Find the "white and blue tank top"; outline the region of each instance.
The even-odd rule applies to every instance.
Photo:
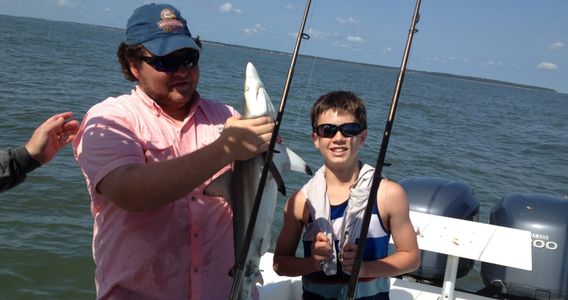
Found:
[[[340,236],[342,238],[347,208],[350,202],[348,198],[341,204],[336,206],[330,205],[325,192],[326,188],[321,188],[322,183],[325,186],[324,165],[302,189],[306,197],[307,202],[310,208],[310,213],[302,239],[305,257],[311,256],[311,245],[316,233],[320,231],[318,222],[314,222],[314,211],[324,204],[318,201],[325,201],[329,207],[329,214],[328,218],[333,231],[334,249],[337,258],[340,251]],[[317,299],[340,299],[345,298],[349,280],[349,274],[342,272],[341,263],[337,263],[337,271],[335,275],[328,275],[322,271],[309,274],[302,277],[304,297]],[[385,228],[376,205],[373,209],[368,235],[363,256],[363,261],[371,261],[380,259],[388,256],[390,233]],[[380,277],[378,278],[359,278],[356,294],[357,299],[387,299],[390,286],[389,277]],[[374,171],[372,167],[365,165],[360,172],[367,171]],[[358,231],[354,241],[358,243]],[[371,180],[367,180],[366,184],[370,185]],[[315,188],[316,184],[320,186]],[[359,217],[357,222],[361,221]]]

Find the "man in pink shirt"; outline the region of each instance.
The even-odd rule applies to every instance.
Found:
[[[124,76],[137,84],[130,94],[109,98],[91,108],[85,116],[73,145],[76,158],[86,178],[94,221],[93,254],[96,267],[95,276],[98,299],[227,299],[233,279],[228,276],[229,269],[234,265],[231,209],[224,199],[202,195],[207,183],[228,169],[233,161],[248,159],[267,150],[273,128],[272,120],[266,117],[242,120],[233,108],[201,97],[196,90],[199,78],[198,60],[201,43],[192,37],[185,20],[174,6],[149,4],[137,8],[128,21],[125,40],[119,47],[117,52]]]

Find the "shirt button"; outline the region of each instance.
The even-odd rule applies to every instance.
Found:
[[[194,233],[193,235],[196,239],[198,237],[198,233]]]
[[[194,268],[194,270],[192,270],[196,273],[200,271],[199,270],[198,268]]]
[[[196,201],[198,199],[194,196],[192,196],[191,199],[192,201]]]

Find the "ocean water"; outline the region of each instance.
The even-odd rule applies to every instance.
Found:
[[[568,95],[477,80],[407,71],[386,159],[392,166],[384,168],[384,175],[397,181],[410,176],[435,176],[463,181],[471,186],[480,203],[480,221],[487,222],[491,207],[506,194],[512,192],[536,192],[568,197]],[[80,121],[87,109],[107,97],[128,93],[133,85],[122,78],[114,52],[124,33],[120,29],[6,16],[0,15],[0,149],[24,144],[36,126],[52,114],[70,109]],[[71,148],[67,147],[49,164],[31,173],[26,182],[0,195],[0,299],[94,299],[94,268],[91,251],[92,225],[90,202],[83,176],[73,158]],[[310,142],[309,108],[319,95],[337,89],[352,90],[364,99],[368,106],[370,137],[361,151],[361,159],[374,166],[398,72],[398,69],[300,56],[291,88],[280,133],[288,146],[302,156],[315,169],[323,163]],[[255,64],[276,107],[279,103],[290,61],[290,54],[207,42],[202,53],[200,91],[205,97],[223,100],[240,110],[245,66],[249,60]],[[307,176],[288,174],[284,177],[289,195],[307,180]],[[473,290],[480,286],[480,280],[474,273],[459,281],[458,287]],[[281,209],[286,197],[281,197],[273,232],[277,232],[281,222]],[[412,69],[412,54],[408,65]]]

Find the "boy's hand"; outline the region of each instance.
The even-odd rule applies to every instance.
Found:
[[[52,116],[39,126],[35,130],[31,137],[25,146],[30,155],[40,164],[47,164],[57,153],[57,152],[67,144],[73,141],[79,128],[79,122],[76,120],[70,120],[73,114],[72,112],[64,112]]]
[[[350,274],[353,266],[354,260],[356,254],[357,246],[353,243],[346,243],[343,248],[341,252],[341,257],[340,261],[342,262],[342,267],[344,272]]]
[[[322,232],[317,233],[311,248],[312,257],[315,261],[317,271],[320,271],[322,267],[324,261],[332,254],[332,250],[330,242],[326,235]]]

